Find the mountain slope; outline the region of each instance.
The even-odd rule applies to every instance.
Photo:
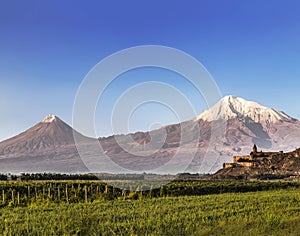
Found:
[[[4,156],[8,157],[20,154],[37,153],[42,152],[46,150],[53,150],[57,148],[63,147],[74,144],[73,132],[84,140],[89,138],[85,137],[72,129],[72,128],[57,117],[53,115],[49,115],[44,119],[33,127],[18,135],[5,141],[0,143],[0,157]]]
[[[293,150],[300,145],[300,122],[284,113],[271,108],[264,107],[260,104],[232,96],[226,96],[215,105],[192,120],[167,126],[156,130],[125,135],[117,135],[106,138],[92,139],[86,137],[75,131],[68,125],[52,114],[28,130],[12,138],[0,143],[0,171],[29,172],[42,172],[46,171],[63,172],[73,172],[88,171],[80,158],[74,141],[73,134],[79,137],[82,146],[88,157],[102,157],[106,155],[110,157],[112,161],[123,167],[133,171],[141,171],[152,170],[161,166],[171,160],[179,153],[179,157],[175,165],[181,167],[185,165],[185,161],[192,157],[192,161],[185,171],[194,172],[214,172],[222,167],[223,162],[230,162],[233,155],[247,154],[254,143],[261,149],[265,151],[276,151],[280,150],[289,151]],[[104,153],[99,152],[99,142],[104,150]]]
[[[289,149],[295,149],[299,144],[300,126],[300,122],[284,113],[285,112],[278,111],[272,108],[265,107],[258,103],[232,96],[226,96],[210,109],[205,111],[196,117],[195,121],[201,120],[205,122],[209,122],[220,119],[225,121],[227,124],[226,138],[225,145],[232,147],[236,150],[241,150],[246,144],[247,146],[256,143],[262,148],[267,149],[273,149],[277,150],[278,148]]]
[[[78,154],[74,141],[73,134],[84,144],[88,143],[91,139],[84,136],[74,130],[68,125],[57,117],[53,115],[49,115],[40,122],[31,128],[18,135],[0,143],[0,172],[20,173],[21,172],[56,172],[69,173],[88,172],[88,171]]]
[[[284,121],[287,122],[292,122],[296,120],[290,117],[283,112],[278,111],[274,109],[265,107],[258,103],[250,101],[245,100],[245,99],[233,96],[226,96],[211,108],[207,110],[202,113],[196,118],[197,120],[201,119],[205,121],[210,121],[220,119],[226,119],[224,120],[235,119],[247,121],[251,120],[253,123],[275,123]]]
[[[281,150],[290,151],[300,146],[300,122],[284,113],[272,108],[265,107],[258,103],[232,96],[226,96],[211,108],[202,113],[194,119],[180,124],[169,125],[160,129],[149,132],[148,136],[160,137],[166,129],[167,133],[166,142],[160,150],[160,151],[171,155],[175,153],[180,145],[180,140],[183,133],[190,143],[199,136],[198,131],[200,133],[198,152],[190,166],[190,171],[197,171],[202,170],[212,172],[222,167],[222,163],[230,161],[233,155],[248,154],[250,146],[251,148],[254,142],[261,149],[268,151],[276,151]],[[218,127],[215,129],[225,132],[218,134],[219,139],[213,141],[214,148],[209,148],[211,143],[212,127]],[[149,137],[145,138],[145,133],[133,134],[135,142],[140,143],[148,143]],[[181,147],[185,150],[186,155],[190,155],[189,144],[184,142]],[[209,156],[220,156],[211,161],[215,162],[212,167],[210,163],[205,164],[208,160]],[[128,148],[137,144],[131,142],[127,142]],[[207,151],[210,152],[204,161],[204,157]],[[122,154],[122,149],[118,151]],[[109,151],[109,145],[106,145]]]

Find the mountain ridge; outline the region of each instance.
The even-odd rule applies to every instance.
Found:
[[[289,116],[285,113],[274,109],[266,107],[256,102],[246,100],[242,98],[237,97],[230,95],[224,97],[217,103],[209,109],[202,112],[196,119],[197,120],[201,119],[207,121],[211,121],[219,119],[226,119],[235,118],[242,119],[247,117],[251,119],[255,122],[261,122],[261,120],[267,120],[273,123],[283,121],[296,121],[296,119]]]
[[[232,96],[226,96],[216,104],[193,119],[177,124],[168,125],[159,129],[146,132],[140,132],[124,135],[115,135],[104,138],[89,138],[79,133],[55,115],[46,116],[42,121],[18,135],[7,140],[0,142],[0,160],[1,168],[5,170],[11,168],[32,171],[31,163],[34,159],[36,163],[36,171],[39,167],[39,163],[44,166],[39,170],[55,170],[73,172],[86,169],[79,156],[73,135],[79,137],[90,156],[99,155],[96,149],[89,149],[91,142],[99,142],[104,150],[103,155],[107,155],[116,163],[131,170],[136,170],[140,171],[153,168],[168,162],[181,149],[183,154],[179,157],[183,160],[191,155],[195,155],[191,163],[186,171],[195,172],[212,172],[220,168],[224,162],[228,162],[232,156],[247,152],[250,146],[254,143],[265,150],[284,150],[288,151],[300,146],[300,122],[284,113],[272,108],[265,107],[258,103]],[[216,140],[219,144],[210,145],[213,130],[213,126],[220,130],[225,125],[224,132],[224,141]],[[192,144],[198,142],[197,153],[193,153]],[[120,146],[117,139],[121,139],[127,150]],[[131,154],[129,150],[137,150],[136,154]],[[161,137],[165,137],[164,143],[160,143]],[[21,167],[27,159],[26,168]],[[181,140],[184,134],[185,140],[183,144]],[[10,161],[7,159],[15,159]]]

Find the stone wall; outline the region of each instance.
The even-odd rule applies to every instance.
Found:
[[[252,161],[253,159],[254,158],[250,155],[246,155],[248,156],[233,156],[233,162],[235,163],[239,163],[241,161]]]
[[[252,167],[254,163],[252,162],[239,162],[238,165],[246,167]]]
[[[234,163],[224,163],[223,166],[223,168],[230,168],[236,166],[236,164]]]

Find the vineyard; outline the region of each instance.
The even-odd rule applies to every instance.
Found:
[[[300,183],[294,182],[242,182],[236,181],[214,182],[173,182],[156,189],[151,189],[151,186],[134,186],[129,190],[115,188],[101,181],[63,180],[59,181],[0,181],[1,204],[0,213],[0,235],[235,235],[299,235],[300,227]],[[142,192],[142,188],[149,189]]]
[[[214,182],[196,181],[190,181],[172,182],[157,188],[152,188],[158,184],[149,182],[148,186],[143,182],[133,181],[129,189],[123,189],[114,187],[105,182],[99,180],[87,181],[79,180],[75,181],[71,180],[64,181],[60,181],[4,181],[0,182],[0,192],[1,196],[0,201],[0,206],[26,206],[35,202],[46,201],[56,203],[87,203],[100,200],[137,199],[164,197],[187,196],[194,196],[225,193],[236,193],[282,189],[293,187],[300,187],[300,183],[296,182],[257,182],[235,181]],[[126,186],[130,183],[126,180]]]

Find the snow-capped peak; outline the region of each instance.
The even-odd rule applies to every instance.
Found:
[[[255,122],[263,122],[274,123],[280,121],[293,121],[294,119],[284,113],[271,108],[265,107],[260,104],[256,102],[250,101],[245,100],[245,99],[233,96],[229,95],[231,96],[226,96],[219,101],[219,102],[209,109],[200,114],[196,119],[197,120],[213,121],[214,120],[223,119],[227,120],[236,118],[237,119],[242,119],[249,118]]]
[[[45,117],[42,121],[44,123],[50,123],[56,120],[58,118],[54,115],[49,115]]]

